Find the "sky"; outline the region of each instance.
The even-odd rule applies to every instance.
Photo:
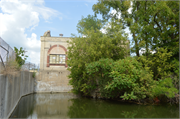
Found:
[[[90,15],[94,15],[94,13],[92,9],[93,4],[97,4],[97,0],[0,0],[0,37],[13,48],[16,47],[18,48],[22,47],[27,51],[25,55],[28,55],[27,61],[32,62],[30,63],[40,64],[40,49],[41,45],[40,38],[47,30],[51,30],[51,36],[59,37],[59,34],[63,34],[63,37],[71,37],[71,34],[78,34],[77,29],[76,27],[79,20],[81,20],[82,16],[87,17],[90,13]],[[101,18],[100,14],[97,18]],[[126,31],[129,33],[128,28]],[[112,13],[115,12],[112,9]]]

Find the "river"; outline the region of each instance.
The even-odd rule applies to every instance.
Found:
[[[178,118],[179,116],[179,107],[175,105],[155,105],[142,105],[126,103],[121,102],[117,101],[107,100],[96,99],[81,97],[75,95],[71,93],[42,93],[40,94],[33,94],[22,97],[17,106],[11,115],[10,118],[26,118],[30,119],[39,118]]]

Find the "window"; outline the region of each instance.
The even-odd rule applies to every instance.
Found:
[[[50,57],[50,64],[65,64],[65,54],[51,54]]]

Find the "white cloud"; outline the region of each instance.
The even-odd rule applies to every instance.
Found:
[[[143,53],[146,53],[146,49],[145,48],[141,48],[139,52],[141,56]],[[153,51],[149,49],[150,53],[154,54],[155,53],[157,52],[155,51]]]
[[[104,26],[100,31],[104,34],[108,33],[107,32],[107,30],[106,29],[111,27],[110,23],[106,23],[108,24]]]
[[[3,39],[13,48],[14,46],[20,48],[18,47],[23,47],[28,51],[29,57],[31,62],[37,63],[39,62],[40,52],[40,41],[35,33],[32,33],[30,38],[28,38],[26,32],[25,34],[25,30],[29,29],[31,30],[35,29],[38,25],[40,21],[40,17],[41,17],[47,22],[53,16],[57,16],[61,14],[57,11],[53,9],[44,6],[44,0],[30,0],[26,1],[22,0],[1,0],[0,3],[0,8],[2,12],[1,14],[0,12],[0,37]]]
[[[83,38],[86,38],[86,35],[82,35]]]
[[[119,20],[121,17],[121,13],[116,11],[117,10],[111,10],[111,13],[110,14],[117,17]],[[107,32],[107,30],[106,29],[111,27],[112,26],[108,23],[105,27],[100,30],[102,33],[106,34]]]
[[[64,18],[60,17],[58,18],[61,20]]]
[[[121,18],[121,13],[116,11],[114,8],[111,12],[111,14],[119,19]]]
[[[43,6],[39,7],[35,6],[33,6],[33,10],[38,11],[39,14],[46,20],[48,20],[50,17],[55,16],[58,14],[62,14],[57,11],[53,9]]]
[[[126,31],[124,32],[128,34],[128,38],[131,40],[133,38],[131,33],[129,29],[129,27],[127,27],[123,30]]]
[[[131,6],[128,10],[128,11],[131,15],[132,11],[132,7],[133,3],[132,0],[130,4]]]
[[[28,48],[28,49],[36,51],[37,51],[41,50],[39,49],[41,44],[40,40],[37,40],[37,35],[34,33],[32,33],[31,38],[27,38],[26,48],[27,46]]]
[[[85,3],[85,4],[88,8],[88,4]]]
[[[28,50],[30,51],[26,54],[30,57],[27,58],[30,59],[32,63],[35,63],[36,65],[40,64],[40,52],[36,52],[32,50]]]

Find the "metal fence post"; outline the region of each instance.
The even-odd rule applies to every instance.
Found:
[[[29,71],[30,69],[30,61],[29,63]]]
[[[39,70],[39,63],[38,65],[38,72]]]
[[[7,56],[6,61],[7,59],[6,64],[8,62],[9,58],[9,46],[8,44],[8,49]]]

